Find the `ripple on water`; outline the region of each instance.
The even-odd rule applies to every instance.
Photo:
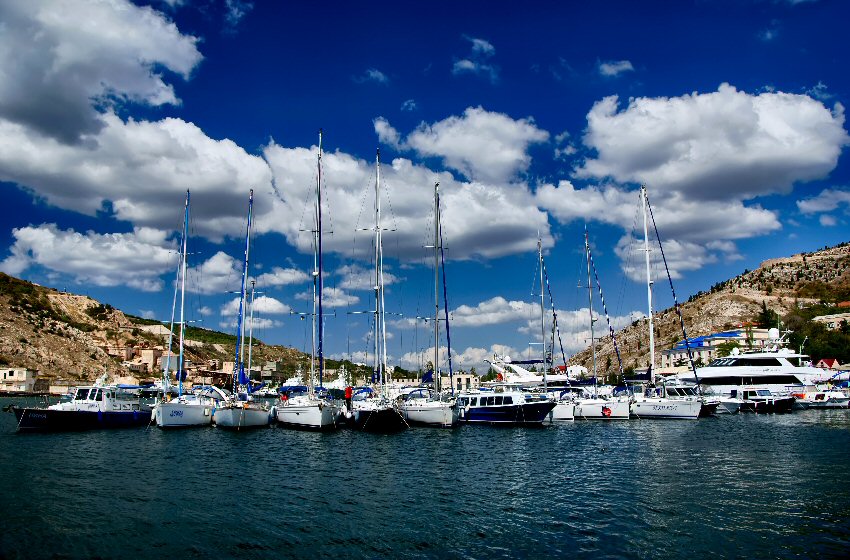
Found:
[[[583,557],[602,558],[755,557],[846,556],[850,549],[844,525],[850,516],[850,493],[839,480],[850,461],[850,412],[813,411],[785,416],[740,416],[685,422],[581,422],[533,430],[465,426],[455,430],[415,429],[391,436],[345,431],[323,434],[273,428],[239,432],[210,429],[164,432],[155,429],[16,436],[11,415],[0,416],[0,459],[6,471],[0,479],[0,509],[4,515],[0,557],[188,557],[451,558]]]

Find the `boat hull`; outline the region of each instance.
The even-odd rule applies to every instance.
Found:
[[[630,402],[625,400],[586,399],[588,400],[581,400],[575,403],[575,419],[590,420],[628,420],[630,416]]]
[[[275,415],[278,423],[285,427],[310,430],[332,430],[337,428],[340,414],[340,410],[337,406],[324,403],[311,403],[290,405],[283,404],[277,405]]]
[[[213,421],[217,427],[232,429],[238,429],[268,426],[270,422],[270,412],[261,408],[245,407],[237,406],[235,407],[224,407],[216,409],[213,416]]]
[[[744,400],[740,409],[742,412],[765,413],[788,413],[792,412],[795,400],[793,397],[776,397],[762,400]]]
[[[565,402],[556,402],[555,406],[549,414],[547,418],[550,423],[563,422],[570,422],[575,420],[575,403],[563,401]]]
[[[457,424],[458,420],[458,409],[450,403],[439,401],[425,401],[427,402],[401,404],[400,410],[406,421],[410,424],[424,426],[445,427],[450,428]]]
[[[18,431],[43,432],[70,431],[79,431],[97,429],[124,428],[146,426],[151,422],[151,414],[150,410],[118,411],[94,411],[64,410],[12,407],[18,424]]]
[[[690,400],[668,399],[664,398],[652,399],[638,400],[632,403],[631,408],[631,414],[639,418],[658,419],[695,419],[699,417],[702,404],[699,400]]]
[[[408,428],[408,424],[398,410],[391,406],[386,407],[382,407],[359,409],[353,410],[353,425],[355,429],[363,431],[379,433],[390,433],[402,431]]]
[[[158,403],[154,410],[154,416],[157,426],[162,429],[175,428],[198,426],[210,426],[212,422],[213,410],[213,405],[205,405],[198,403],[187,403],[173,401]]]
[[[541,425],[554,408],[556,403],[552,401],[542,401],[538,402],[497,406],[471,406],[462,410],[459,418],[461,422],[472,424],[517,425]]]

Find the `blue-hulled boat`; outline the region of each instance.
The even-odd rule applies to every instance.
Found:
[[[19,408],[13,405],[9,409],[15,414],[19,431],[39,431],[43,432],[64,431],[77,431],[95,429],[147,426],[151,420],[151,410],[141,405],[138,388],[118,385],[102,385],[96,384],[92,386],[78,386],[72,399],[66,402],[61,402],[45,408]]]
[[[492,390],[482,389],[462,392],[458,397],[457,402],[460,422],[470,423],[525,426],[540,425],[557,404],[545,394],[535,394],[526,392],[518,388],[507,386],[497,386]]]

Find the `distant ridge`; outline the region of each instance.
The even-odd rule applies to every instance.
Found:
[[[754,271],[747,270],[738,276],[714,285],[706,292],[699,292],[680,305],[689,338],[735,328],[755,317],[762,308],[763,303],[770,309],[783,316],[798,306],[806,306],[821,302],[834,303],[850,299],[850,241],[813,252],[766,260]],[[649,360],[647,319],[643,318],[615,333],[624,368],[645,369]],[[658,367],[659,353],[683,338],[675,308],[654,312],[656,348],[656,367]],[[615,375],[618,371],[616,357],[610,335],[596,341],[598,375]],[[592,353],[589,347],[574,356],[570,362],[583,365],[592,371]]]

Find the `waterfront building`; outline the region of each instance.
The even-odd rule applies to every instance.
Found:
[[[5,368],[0,370],[0,391],[13,392],[32,392],[38,375],[38,370],[31,370],[27,368]]]
[[[732,342],[736,343],[741,350],[748,349],[762,349],[766,347],[770,340],[768,335],[769,329],[748,327],[725,331],[688,339],[688,345],[683,339],[675,343],[672,348],[662,351],[660,369],[665,370],[674,370],[675,368],[688,366],[688,346],[695,362],[700,362],[707,365],[711,360],[715,358],[718,350],[721,345]]]
[[[811,319],[811,320],[824,324],[828,330],[837,330],[841,329],[843,323],[850,324],[850,312],[842,313],[818,316]]]

